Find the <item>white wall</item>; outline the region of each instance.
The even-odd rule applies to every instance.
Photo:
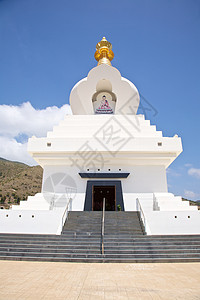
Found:
[[[181,234],[200,234],[200,211],[155,211],[151,213],[146,214],[148,226],[149,229],[147,233],[150,235],[168,235],[172,234],[176,235]]]
[[[167,187],[166,172],[165,167],[161,166],[131,166],[133,167],[128,167],[126,168],[127,172],[131,172],[128,178],[122,180],[122,185],[124,193],[149,193],[157,191],[158,192],[167,192]]]
[[[109,172],[126,172],[131,174],[127,178],[121,179],[104,179],[107,180],[121,180],[122,184],[122,191],[124,195],[126,195],[124,199],[128,199],[128,194],[135,193],[144,193],[163,192],[161,193],[167,192],[167,185],[165,167],[159,166],[127,166],[120,164],[120,161],[118,161],[118,165],[107,164],[98,172],[104,172],[109,173],[108,169],[112,170]],[[87,181],[88,179],[84,179],[79,176],[80,169],[75,166],[45,166],[44,169],[42,192],[64,193],[69,193],[69,197],[74,199],[73,210],[83,210]],[[89,170],[91,168],[88,166]]]
[[[170,193],[160,193],[155,195],[150,193],[147,198],[145,194],[141,194],[137,196],[142,209],[139,211],[142,211],[141,215],[144,223],[146,227],[146,231],[148,235],[168,235],[172,234],[176,235],[181,234],[200,234],[200,211],[197,210],[197,207],[189,207],[185,201],[182,201],[181,197],[176,197]],[[162,208],[156,205],[155,206],[155,202],[161,205]],[[169,206],[166,205],[168,199],[169,203]],[[164,200],[166,203],[162,206]],[[174,203],[174,205],[171,204]]]
[[[50,211],[28,210],[30,211],[24,210],[19,211],[11,210],[0,210],[0,233],[12,233],[35,234],[60,234],[61,230],[61,226],[63,211]]]

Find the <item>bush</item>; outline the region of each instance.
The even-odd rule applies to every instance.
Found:
[[[121,205],[117,205],[117,210],[120,211],[121,211]]]
[[[4,204],[5,202],[5,200],[3,196],[0,201],[1,204]]]

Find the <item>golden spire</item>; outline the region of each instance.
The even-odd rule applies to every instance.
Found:
[[[97,61],[98,61],[98,65],[105,64],[111,66],[111,61],[114,57],[114,54],[112,50],[112,45],[111,43],[107,41],[105,37],[103,37],[101,41],[96,45],[96,51],[94,56]]]

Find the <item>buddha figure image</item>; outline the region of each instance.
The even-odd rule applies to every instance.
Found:
[[[105,113],[112,114],[113,112],[112,108],[109,106],[109,104],[108,100],[107,100],[105,95],[103,95],[102,98],[101,102],[99,106],[96,110],[96,113]]]

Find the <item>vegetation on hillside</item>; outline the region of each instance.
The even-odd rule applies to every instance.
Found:
[[[13,204],[19,204],[21,200],[27,200],[28,195],[34,195],[39,192],[41,192],[42,179],[43,169],[39,166],[31,167],[25,164],[17,162],[10,161],[0,158],[0,207],[9,208]]]

